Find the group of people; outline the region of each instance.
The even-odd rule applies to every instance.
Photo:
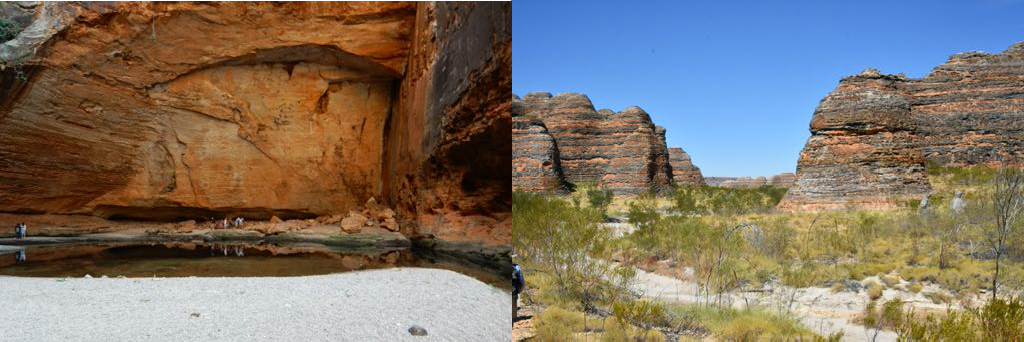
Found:
[[[16,239],[23,239],[28,236],[27,235],[27,225],[24,223],[17,223],[15,226],[15,235]]]
[[[244,218],[240,217],[233,218],[233,220],[227,217],[220,221],[216,221],[211,218],[211,221],[213,221],[213,228],[215,229],[219,228],[226,229],[230,227],[242,227],[244,223]]]

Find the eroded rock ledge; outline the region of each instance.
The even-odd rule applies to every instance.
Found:
[[[927,160],[941,165],[1006,164],[1021,164],[1024,158],[1024,45],[1023,41],[998,54],[975,52],[955,54],[920,80],[901,75],[886,75],[869,68],[860,74],[843,78],[837,87],[819,103],[810,123],[811,136],[801,153],[797,169],[797,180],[778,207],[787,210],[805,210],[851,208],[890,208],[907,199],[919,198],[931,190],[923,167]]]

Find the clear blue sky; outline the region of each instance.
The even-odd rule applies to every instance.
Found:
[[[769,176],[780,172],[795,171],[797,157],[809,134],[807,125],[818,101],[834,88],[840,78],[872,66],[886,73],[903,73],[911,77],[921,77],[953,53],[971,50],[1001,52],[1012,43],[1024,40],[1024,0],[937,1],[767,1],[732,2],[722,1],[556,1],[518,0],[513,3],[513,90],[521,96],[530,91],[587,93],[597,107],[618,111],[635,104],[649,112],[656,123],[667,128],[668,144],[686,149],[706,176]]]

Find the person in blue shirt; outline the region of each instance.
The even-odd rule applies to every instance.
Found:
[[[513,325],[517,317],[518,305],[518,299],[519,295],[525,286],[525,279],[524,279],[521,267],[517,264],[513,264],[514,266],[513,279],[513,285],[514,287],[512,295],[513,295]]]

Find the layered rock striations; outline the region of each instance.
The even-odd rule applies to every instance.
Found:
[[[759,188],[768,185],[767,179],[761,175],[757,177],[739,177],[735,179],[725,180],[716,186],[727,188],[744,189],[750,189]]]
[[[867,69],[859,74],[843,78],[837,87],[820,102],[815,111],[810,124],[811,135],[799,157],[795,184],[787,193],[778,207],[789,210],[860,208],[885,208],[896,205],[895,199],[917,198],[931,189],[924,171],[924,155],[919,146],[919,139],[909,96],[900,91],[899,84],[905,79],[901,76],[885,75],[873,69]]]
[[[787,188],[791,187],[795,179],[795,174],[786,172],[769,177],[760,176],[756,177],[706,177],[705,179],[708,185],[718,187],[742,189],[750,189],[768,186],[778,188]]]
[[[884,75],[873,69],[843,79],[834,91],[822,100],[811,121],[811,135],[800,157],[795,185],[779,205],[783,210],[851,207],[864,208],[881,208],[896,206],[901,199],[918,198],[930,190],[924,171],[925,161],[941,165],[1008,164],[1020,165],[1024,159],[1024,63],[1024,42],[1019,42],[1001,53],[966,52],[953,55],[923,78],[915,79],[897,75]]]
[[[511,117],[510,4],[381,2],[377,3],[236,3],[88,2],[84,3],[45,3],[32,7],[36,19],[16,38],[0,45],[0,61],[5,65],[0,93],[0,211],[20,213],[85,214],[115,219],[176,220],[240,214],[254,219],[297,218],[342,214],[358,209],[371,198],[385,198],[388,205],[397,207],[405,234],[450,234],[459,239],[510,241],[510,176],[501,177],[509,162]],[[434,232],[435,225],[448,226],[448,232]]]
[[[512,174],[513,188],[529,192],[564,192],[569,189],[562,172],[561,162],[556,142],[540,119],[525,117],[513,117],[513,142],[512,151],[513,155]]]
[[[676,185],[681,185],[702,186],[706,185],[703,176],[700,171],[699,167],[693,164],[689,155],[681,147],[669,147],[669,158],[672,169],[673,180]]]
[[[899,84],[900,90],[909,96],[917,130],[921,139],[921,147],[927,160],[942,165],[958,165],[1024,163],[1024,42],[1018,42],[1001,53],[966,52],[952,55],[946,62],[936,67],[923,78],[905,80]]]
[[[514,101],[521,112],[514,129],[516,156],[513,162],[513,175],[517,189],[528,191],[549,191],[568,183],[567,187],[584,184],[592,184],[620,195],[637,195],[651,192],[667,193],[674,182],[674,172],[669,150],[665,142],[665,129],[655,125],[643,109],[633,106],[619,112],[596,110],[588,97],[578,93],[564,93],[553,96],[544,92],[534,92]],[[683,179],[694,182],[701,177],[698,169],[689,162],[689,157],[683,153],[679,159]]]
[[[773,187],[780,188],[788,188],[792,187],[795,181],[796,177],[795,173],[785,172],[786,173],[781,173],[771,177],[768,182],[768,185]]]

